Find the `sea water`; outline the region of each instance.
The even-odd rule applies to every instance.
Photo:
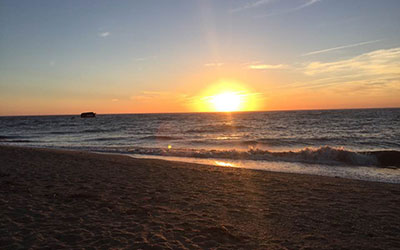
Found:
[[[138,157],[154,158],[212,164],[224,167],[236,167],[275,171],[325,175],[367,180],[400,183],[400,118],[400,109],[360,109],[354,110],[275,111],[271,112],[196,113],[158,114],[135,114],[99,115],[95,118],[80,118],[79,115],[0,117],[0,144],[50,148],[58,148],[110,153],[120,153]]]

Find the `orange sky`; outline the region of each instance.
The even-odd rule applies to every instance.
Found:
[[[294,0],[290,1],[213,1],[197,0],[189,1],[125,2],[118,5],[102,0],[95,6],[88,3],[65,2],[57,4],[51,1],[40,7],[33,0],[18,4],[13,1],[3,3],[0,21],[0,115],[78,114],[85,111],[93,111],[99,113],[138,113],[236,111],[400,107],[400,32],[398,22],[399,1],[393,1],[384,5],[376,1],[367,2],[359,0],[366,8],[360,9],[357,4],[339,3],[335,1]],[[221,100],[221,96],[230,96],[230,100]]]

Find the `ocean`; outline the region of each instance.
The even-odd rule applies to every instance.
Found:
[[[94,118],[81,118],[77,115],[0,117],[0,144],[90,151],[94,152],[126,154],[135,157],[152,158],[218,165],[222,167],[235,167],[284,172],[321,175],[384,182],[400,183],[400,109],[355,109],[349,110],[276,111],[263,112],[138,114],[98,115]]]

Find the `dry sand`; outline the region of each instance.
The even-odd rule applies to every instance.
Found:
[[[277,173],[153,160],[133,159],[129,157],[43,149],[32,149],[0,146],[0,249],[37,248],[57,249],[61,248],[114,249],[124,248],[135,249],[195,249],[200,248],[241,249],[400,249],[400,185],[394,184],[367,182],[326,177]]]

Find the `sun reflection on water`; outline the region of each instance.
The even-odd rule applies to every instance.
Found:
[[[215,161],[215,164],[218,166],[231,167],[235,167],[237,166],[233,164],[228,162],[220,161]]]

